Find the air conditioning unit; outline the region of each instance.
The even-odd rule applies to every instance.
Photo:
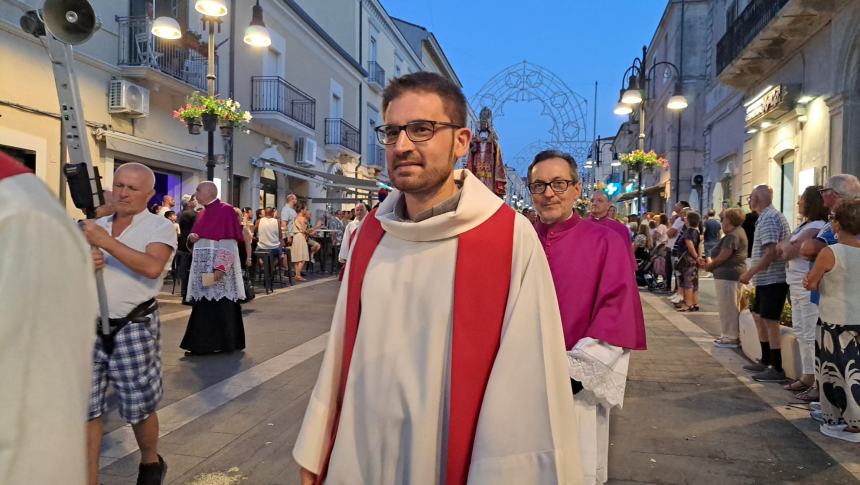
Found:
[[[691,178],[691,184],[694,186],[702,186],[704,181],[704,176],[701,174],[693,174]]]
[[[316,165],[317,142],[313,138],[302,137],[297,140],[295,148],[296,158],[296,163],[301,166],[312,167]]]
[[[137,117],[145,116],[149,114],[149,90],[143,87],[125,80],[117,80],[115,79],[110,81],[109,92],[109,103],[108,112],[112,114],[126,114]]]

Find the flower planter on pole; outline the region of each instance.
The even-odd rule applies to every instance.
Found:
[[[187,121],[187,126],[189,134],[195,135],[199,135],[201,133],[203,125],[201,118],[195,118]]]
[[[221,137],[228,138],[232,137],[233,133],[233,127],[232,123],[228,123],[222,122],[218,125],[221,133]]]
[[[203,128],[205,131],[210,132],[215,131],[218,124],[218,115],[214,113],[204,113],[202,116]]]

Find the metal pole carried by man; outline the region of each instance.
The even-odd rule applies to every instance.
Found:
[[[86,427],[89,484],[98,484],[98,462],[103,434],[101,415],[105,409],[105,395],[108,382],[113,382],[118,395],[120,417],[132,424],[141,452],[141,462],[137,483],[141,485],[160,484],[165,479],[166,465],[157,453],[158,423],[155,410],[162,393],[159,336],[160,328],[155,298],[162,284],[162,272],[176,248],[176,235],[172,224],[165,218],[148,212],[146,203],[154,195],[155,176],[149,168],[132,162],[123,166],[114,173],[114,214],[103,217],[96,222],[89,220],[82,224],[95,266],[101,318],[94,350],[88,415]],[[96,218],[96,209],[104,203],[98,172],[93,165],[86,134],[86,124],[74,67],[73,45],[85,43],[101,25],[88,0],[47,0],[40,11],[29,11],[21,19],[21,28],[35,36],[45,38],[56,84],[61,111],[62,136],[72,163],[63,167],[74,203],[90,219]],[[80,483],[79,477],[63,477],[62,483]],[[110,291],[106,291],[105,280],[110,283]]]

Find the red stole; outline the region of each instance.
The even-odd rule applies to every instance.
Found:
[[[454,293],[452,350],[446,481],[446,485],[466,484],[482,400],[500,343],[501,332],[510,286],[515,215],[511,209],[503,204],[488,220],[459,236],[456,261]],[[361,309],[361,294],[364,277],[372,255],[385,233],[373,210],[365,219],[350,258],[350,264],[342,368],[330,443],[317,483],[321,483],[325,478],[335,441],[351,359],[357,335]]]
[[[0,180],[17,175],[29,173],[29,174],[33,173],[25,166],[14,159],[10,156],[0,151]]]

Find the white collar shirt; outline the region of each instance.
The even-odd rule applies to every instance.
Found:
[[[156,278],[150,278],[134,272],[117,259],[103,250],[105,256],[104,281],[107,293],[108,307],[110,318],[123,318],[139,304],[157,296],[162,287],[163,273]],[[133,216],[131,223],[116,239],[121,243],[136,251],[145,252],[148,245],[155,243],[165,244],[175,251],[177,244],[176,232],[170,220],[145,210]],[[113,215],[97,219],[96,223],[110,233],[114,219]]]

